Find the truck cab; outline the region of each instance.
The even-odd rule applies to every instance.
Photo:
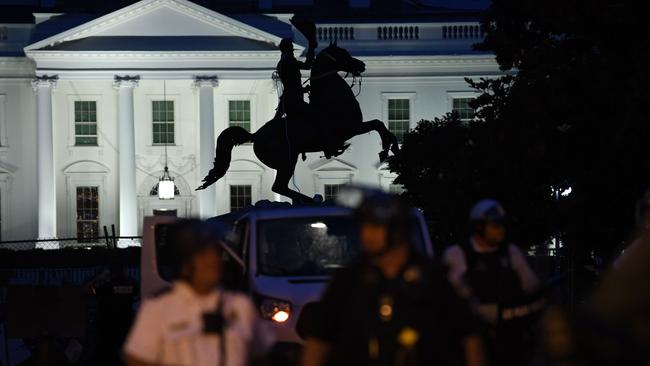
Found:
[[[233,222],[228,222],[232,229],[223,252],[223,283],[225,287],[249,294],[256,305],[262,318],[269,322],[279,342],[293,344],[302,342],[296,331],[296,324],[300,314],[306,305],[318,301],[333,273],[360,255],[358,226],[351,209],[334,205],[304,206],[279,205],[275,207],[255,207],[237,214]],[[166,283],[164,249],[167,244],[164,239],[164,226],[174,222],[172,218],[152,217],[145,220],[142,254],[142,293],[143,299]],[[411,242],[415,250],[430,257],[434,254],[425,222],[420,212],[414,209],[412,215]],[[218,217],[207,221],[224,225]]]

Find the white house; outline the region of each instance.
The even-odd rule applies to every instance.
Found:
[[[255,131],[273,116],[279,96],[271,76],[280,56],[276,47],[282,37],[293,36],[298,44],[305,40],[288,23],[291,14],[245,14],[227,16],[185,0],[144,0],[95,19],[86,19],[64,14],[35,14],[35,24],[0,24],[0,227],[3,240],[65,238],[101,235],[101,227],[115,224],[121,236],[139,236],[143,216],[157,214],[210,217],[230,211],[261,199],[283,200],[270,190],[275,172],[257,161],[250,144],[234,148],[229,174],[211,188],[197,193],[195,189],[212,165],[216,136],[232,123]],[[466,101],[474,96],[464,77],[492,77],[500,73],[493,55],[471,51],[471,45],[482,38],[477,20],[439,17],[374,21],[370,20],[318,20],[319,43],[326,46],[333,39],[367,64],[358,98],[366,120],[379,118],[398,134],[424,120],[455,110],[468,119],[472,112]],[[291,184],[306,195],[323,194],[326,198],[335,195],[340,184],[358,182],[393,189],[393,175],[379,161],[380,140],[377,134],[371,133],[351,139],[351,148],[341,156],[328,160],[315,153],[299,163]],[[174,200],[159,200],[155,188],[166,163],[178,189]]]

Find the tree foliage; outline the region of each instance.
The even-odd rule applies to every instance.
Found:
[[[391,168],[399,174],[397,182],[405,185],[408,197],[426,213],[439,243],[457,239],[472,201],[487,196],[502,200],[512,215],[517,240],[537,245],[558,231],[564,233],[566,241],[578,253],[598,252],[608,255],[628,238],[634,226],[634,203],[650,185],[650,127],[646,104],[650,99],[650,40],[638,4],[624,1],[494,0],[481,23],[487,37],[475,49],[494,53],[506,76],[496,79],[467,80],[480,94],[473,106],[477,108],[476,121],[464,124],[451,115],[422,122],[405,139],[402,153],[391,161]],[[556,202],[550,187],[572,187],[571,195]]]

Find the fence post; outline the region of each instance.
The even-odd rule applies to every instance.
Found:
[[[117,239],[116,235],[115,226],[114,224],[111,224],[112,235],[113,243],[112,249],[116,249],[117,247]]]
[[[107,226],[105,225],[104,224],[103,229],[104,233],[106,242],[106,246],[108,250],[109,248],[110,250],[111,244],[108,233]]]

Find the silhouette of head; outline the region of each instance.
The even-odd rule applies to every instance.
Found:
[[[186,281],[191,284],[207,284],[212,287],[217,284],[221,276],[221,248],[219,244],[219,238],[210,226],[203,222],[197,219],[186,219],[179,222],[172,227],[169,232],[169,243],[172,257],[175,263],[176,277]]]
[[[393,246],[407,243],[409,234],[411,211],[411,207],[403,199],[398,196],[379,191],[370,191],[356,210],[356,216],[360,225],[360,233],[361,247],[365,255],[371,257],[384,254]]]
[[[293,39],[291,38],[283,38],[280,43],[279,45],[279,49],[280,49],[282,53],[293,52],[294,49],[293,44]]]
[[[351,56],[347,50],[338,46],[336,42],[333,42],[326,48],[322,50],[319,54],[320,57],[325,57],[335,63],[337,70],[347,72],[352,74],[358,76],[365,71],[365,63]]]
[[[478,202],[472,207],[469,218],[471,230],[473,234],[481,236],[489,246],[499,246],[505,239],[505,228],[506,214],[504,208],[498,201],[491,199],[485,199]]]
[[[637,202],[636,209],[636,220],[637,226],[642,229],[646,229],[650,228],[650,188],[644,194]]]

